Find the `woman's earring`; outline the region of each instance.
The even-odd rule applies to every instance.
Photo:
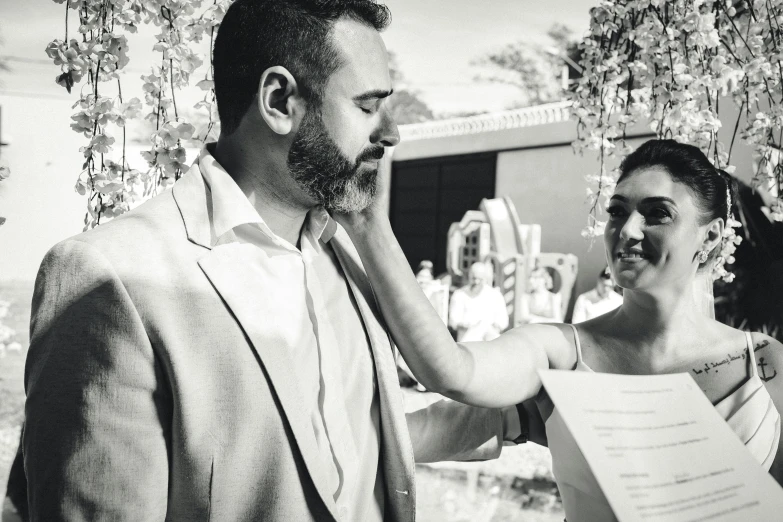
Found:
[[[700,264],[702,264],[706,262],[709,254],[707,250],[702,250],[698,252],[697,256],[697,260],[698,260]]]

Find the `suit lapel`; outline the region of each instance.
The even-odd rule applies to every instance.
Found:
[[[267,374],[281,405],[307,469],[319,494],[332,515],[336,519],[336,509],[332,494],[327,486],[328,481],[320,462],[315,436],[307,414],[306,404],[300,390],[293,360],[284,348],[288,343],[282,338],[276,339],[264,325],[264,318],[269,316],[268,306],[271,298],[266,280],[256,270],[253,258],[258,248],[247,244],[232,243],[216,247],[199,261],[199,265],[231,311],[249,339],[251,345]]]
[[[336,231],[329,243],[334,250],[345,274],[361,315],[371,345],[377,376],[381,415],[382,455],[389,507],[393,509],[392,520],[405,521],[415,519],[414,459],[403,408],[391,341],[380,314],[370,284],[355,248],[343,228],[338,226]]]
[[[210,250],[197,262],[217,292],[229,308],[249,340],[251,346],[261,363],[279,401],[307,470],[320,496],[333,518],[337,520],[335,503],[327,485],[328,481],[321,466],[313,428],[306,413],[305,402],[298,386],[298,379],[293,361],[284,347],[287,343],[282,339],[275,339],[268,329],[264,328],[263,318],[269,315],[264,305],[271,301],[269,284],[255,268],[254,257],[257,253],[257,248],[250,245],[233,242],[217,246],[212,221],[212,209],[210,192],[203,179],[198,164],[194,165],[173,187],[173,194],[180,211],[187,236],[190,241],[205,247]]]
[[[285,344],[272,338],[263,327],[264,308],[259,296],[269,297],[267,284],[253,268],[254,247],[233,242],[217,246],[212,223],[211,197],[197,163],[185,175],[174,185],[173,194],[180,211],[188,239],[211,250],[198,263],[218,293],[233,313],[265,370],[279,400],[309,474],[320,496],[333,518],[337,520],[336,507],[320,462],[314,433],[306,412],[305,403],[298,386],[295,366],[288,353],[280,347]],[[390,337],[384,327],[369,283],[359,257],[346,232],[339,226],[330,242],[345,273],[369,338],[377,375],[381,420],[381,447],[387,494],[387,520],[410,521],[415,519],[414,460],[401,398]]]

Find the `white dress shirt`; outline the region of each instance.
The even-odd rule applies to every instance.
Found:
[[[199,158],[201,171],[210,190],[213,224],[218,243],[237,242],[251,244],[259,248],[256,268],[268,282],[271,295],[282,293],[289,299],[278,316],[257,318],[268,328],[279,334],[279,349],[289,351],[296,366],[300,389],[310,417],[323,468],[330,480],[330,487],[342,521],[382,522],[384,512],[384,478],[380,466],[380,413],[374,362],[364,325],[345,276],[329,242],[337,227],[322,208],[314,209],[307,214],[301,233],[298,249],[272,232],[236,183],[205,148]]]

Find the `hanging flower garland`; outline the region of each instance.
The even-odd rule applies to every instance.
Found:
[[[783,142],[783,0],[721,1],[697,0],[606,0],[591,10],[591,31],[582,43],[584,73],[574,94],[574,109],[578,124],[577,151],[597,151],[600,161],[600,172],[587,177],[592,186],[588,191],[591,208],[588,225],[582,234],[589,237],[601,234],[605,225],[599,218],[600,207],[613,190],[618,171],[606,171],[609,158],[625,156],[631,149],[627,142],[627,129],[638,123],[649,122],[652,130],[661,138],[669,138],[699,146],[718,167],[732,174],[731,155],[737,136],[753,147],[759,166],[753,183],[767,187],[778,198],[769,210],[772,218],[783,222],[783,162],[777,161]],[[732,263],[734,250],[740,239],[733,231],[740,223],[731,217],[726,227],[721,257],[714,268],[714,277],[730,281],[734,278],[724,266]],[[717,138],[721,126],[720,105],[728,96],[739,109],[738,120],[730,122],[731,139],[727,144]]]
[[[648,120],[656,134],[699,145],[712,159],[715,165],[732,173],[730,158],[736,135],[753,146],[760,161],[756,181],[773,188],[780,199],[783,195],[783,162],[778,160],[783,139],[783,71],[780,60],[783,55],[783,0],[728,1],[686,0],[606,0],[591,11],[591,33],[582,44],[584,74],[574,95],[579,134],[576,150],[597,151],[601,160],[600,172],[587,178],[597,188],[588,190],[592,206],[585,236],[599,235],[606,224],[598,219],[600,205],[612,190],[618,173],[606,171],[608,159],[628,153],[626,128]],[[53,0],[65,6],[66,38],[52,41],[45,52],[61,70],[55,81],[69,91],[80,85],[71,128],[89,140],[81,150],[85,160],[75,188],[89,199],[84,229],[121,214],[179,178],[186,168],[183,141],[193,138],[195,129],[178,111],[176,93],[190,83],[190,79],[203,60],[192,48],[208,36],[211,42],[231,0],[66,0]],[[142,116],[143,104],[138,98],[123,100],[120,74],[129,61],[126,33],[134,33],[142,23],[160,27],[153,49],[160,54],[160,61],[143,77],[145,119],[155,124],[148,150],[142,154],[150,166],[146,173],[129,168],[126,158],[126,122]],[[206,130],[197,139],[206,140],[217,121],[217,113],[210,67],[196,85],[206,93],[195,106],[209,116]],[[729,145],[718,140],[720,100],[729,95],[741,110]],[[738,240],[732,229],[740,224],[732,219],[728,223],[722,259],[716,268],[716,276],[732,279],[726,268]],[[67,38],[69,12],[80,21],[77,38]],[[783,204],[779,198],[769,209],[772,218],[783,221]]]
[[[207,36],[213,41],[216,29],[232,0],[214,0],[198,14],[204,0],[53,0],[65,6],[65,39],[51,41],[45,52],[61,70],[55,81],[70,92],[79,84],[79,99],[74,106],[78,110],[72,117],[71,129],[86,136],[87,144],[80,149],[85,160],[75,188],[80,194],[88,196],[88,206],[84,222],[85,230],[98,225],[101,221],[122,214],[148,197],[169,186],[186,171],[186,153],[182,142],[194,138],[195,127],[179,113],[176,94],[189,84],[192,74],[202,63],[202,58],[192,49]],[[152,50],[160,53],[160,62],[152,66],[150,73],[142,76],[146,113],[143,117],[154,124],[155,130],[149,138],[151,148],[141,154],[150,166],[146,172],[130,169],[126,156],[126,122],[142,116],[143,106],[139,98],[123,99],[120,74],[129,61],[126,33],[135,33],[142,22],[161,28]],[[209,92],[196,107],[207,111],[210,124],[202,139],[206,139],[216,120],[216,110],[210,72],[198,85]],[[77,38],[68,38],[68,16],[78,16],[79,23]]]

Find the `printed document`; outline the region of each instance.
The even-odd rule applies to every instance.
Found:
[[[545,388],[583,454],[619,521],[682,522],[766,521],[783,520],[783,490],[759,464],[713,407],[691,376],[685,373],[664,375],[639,376],[556,370],[540,370],[540,375]]]

